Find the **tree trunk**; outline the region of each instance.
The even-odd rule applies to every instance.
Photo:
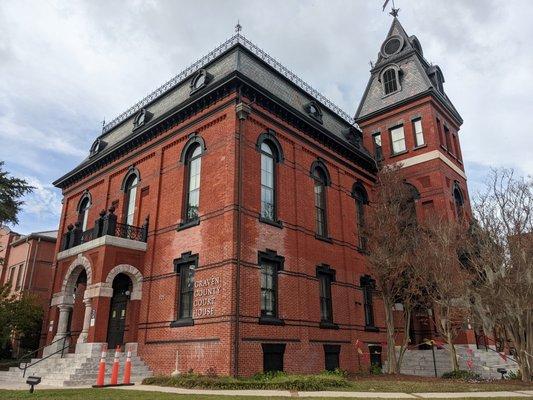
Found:
[[[395,331],[393,313],[391,304],[385,296],[383,296],[384,305],[385,309],[385,316],[387,331],[387,374],[394,374],[398,373],[397,369],[397,365],[395,347],[395,340],[394,335]]]
[[[450,333],[450,335],[447,335],[447,339],[450,351],[450,356],[452,363],[453,368],[454,372],[459,370],[459,366],[457,358],[457,354],[456,349],[453,343],[453,340]]]
[[[403,330],[404,334],[403,339],[398,356],[396,369],[398,373],[400,373],[404,355],[408,347],[409,343],[409,334],[411,322],[411,309],[404,306],[403,319],[404,317],[404,328]]]

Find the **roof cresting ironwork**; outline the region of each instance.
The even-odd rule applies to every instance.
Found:
[[[353,118],[330,100],[297,76],[291,71],[245,37],[241,33],[242,27],[238,21],[235,29],[237,33],[210,52],[205,56],[195,62],[131,107],[108,123],[103,127],[102,134],[107,133],[140,110],[173,88],[200,69],[237,44],[240,44],[304,91],[347,122],[353,125],[357,126]]]

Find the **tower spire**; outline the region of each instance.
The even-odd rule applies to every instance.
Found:
[[[395,3],[394,0],[392,0],[392,5],[391,10],[389,14],[395,18],[397,18],[399,13],[400,9],[395,7]],[[385,9],[387,6],[390,0],[385,0],[384,4],[383,5],[382,11],[385,11]]]

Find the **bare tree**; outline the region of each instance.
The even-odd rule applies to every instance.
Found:
[[[478,277],[471,288],[472,306],[475,315],[482,323],[486,332],[492,332],[496,328],[504,330],[516,352],[515,355],[524,381],[531,381],[533,377],[533,178],[517,177],[514,171],[510,169],[491,170],[485,190],[475,201],[474,212],[476,223],[473,227],[471,245],[468,259],[470,266]]]
[[[448,346],[450,351],[450,357],[454,371],[459,369],[454,342],[468,314],[468,289],[471,279],[471,275],[461,262],[462,255],[464,251],[467,226],[463,223],[458,223],[452,220],[436,216],[425,221],[419,239],[419,244],[417,248],[418,258],[425,267],[419,271],[426,276],[423,280],[426,286],[425,295],[430,305],[434,310],[435,322],[437,330]]]
[[[387,333],[387,343],[388,373],[399,373],[402,360],[409,341],[409,331],[412,311],[419,293],[417,278],[413,264],[414,260],[414,249],[418,228],[416,222],[416,215],[412,188],[404,182],[399,166],[389,166],[382,169],[377,176],[378,180],[370,206],[370,210],[366,223],[366,236],[368,240],[368,255],[367,259],[370,271],[375,280],[384,304]],[[398,357],[396,353],[396,333],[393,308],[395,303],[403,303],[403,336]]]

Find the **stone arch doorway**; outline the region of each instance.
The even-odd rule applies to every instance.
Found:
[[[77,271],[74,276],[77,275],[76,280],[72,288],[72,307],[68,317],[67,331],[71,337],[71,345],[69,348],[69,352],[74,352],[74,345],[78,340],[82,334],[85,315],[85,310],[84,297],[87,286],[87,275],[86,271],[83,267],[81,270]]]
[[[128,306],[133,286],[132,281],[128,275],[124,273],[119,273],[114,278],[112,284],[113,293],[110,304],[110,308],[108,324],[107,338],[108,348],[111,349],[124,345],[124,335],[127,325]]]

